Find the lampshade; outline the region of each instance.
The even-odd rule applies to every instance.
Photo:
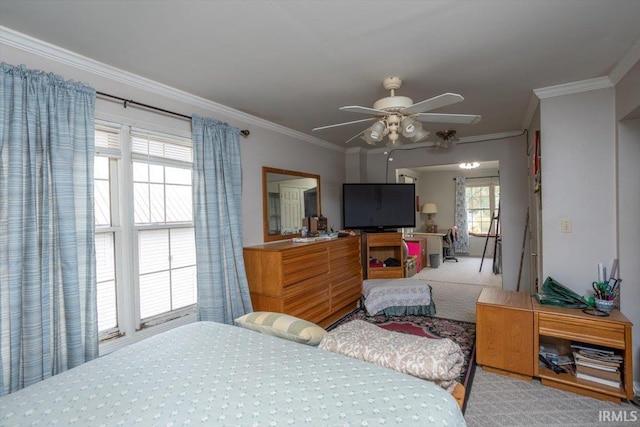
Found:
[[[421,212],[427,214],[433,214],[437,213],[437,207],[435,203],[425,203],[422,208]]]

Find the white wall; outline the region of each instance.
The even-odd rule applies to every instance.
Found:
[[[619,151],[618,155],[619,163],[619,236],[618,257],[620,261],[620,268],[619,272],[622,279],[620,300],[621,310],[634,325],[633,331],[634,355],[634,378],[640,382],[640,259],[640,162],[640,119],[621,121],[618,128]]]
[[[597,265],[601,262],[610,266],[616,255],[615,143],[614,88],[596,90],[541,99],[541,157],[542,179],[542,239],[544,263],[542,277],[550,276],[581,295],[592,294],[591,283],[597,279]],[[571,220],[572,233],[560,233],[560,221],[564,219]]]
[[[516,289],[528,199],[527,182],[528,165],[526,155],[525,135],[509,137],[504,139],[473,143],[462,143],[448,150],[439,150],[422,146],[403,150],[396,150],[392,153],[393,161],[389,163],[387,174],[387,157],[381,151],[373,150],[367,155],[367,182],[394,182],[397,169],[457,163],[469,161],[499,161],[501,181],[501,197],[503,202],[501,216],[503,235],[503,288],[509,290]],[[529,283],[529,252],[527,248],[521,283]],[[440,211],[435,219],[439,229],[444,223]],[[348,158],[356,154],[347,153]]]
[[[616,87],[600,89],[542,99],[540,105],[542,152],[542,219],[543,277],[550,276],[581,295],[592,295],[590,283],[597,278],[597,263],[602,262],[610,268],[613,258],[620,259],[619,276],[623,279],[620,298],[621,311],[633,324],[633,350],[634,378],[637,390],[640,379],[640,288],[638,280],[640,273],[640,225],[638,221],[640,210],[640,168],[640,124],[636,114],[635,119],[621,121],[640,106],[640,67],[638,63]],[[569,219],[572,223],[572,233],[560,233],[560,219]]]
[[[196,114],[227,122],[242,129],[249,128],[252,134],[246,139],[241,138],[241,147],[243,178],[243,245],[263,243],[262,216],[262,165],[321,175],[321,198],[322,214],[328,218],[329,223],[339,227],[341,214],[341,186],[345,179],[345,149],[331,146],[327,143],[312,143],[297,137],[295,132],[280,132],[277,126],[261,126],[260,121],[242,113],[224,114],[227,109],[193,96],[132,75],[69,53],[65,53],[51,47],[45,47],[43,52],[30,52],[2,44],[0,48],[1,60],[13,65],[25,64],[29,69],[38,69],[62,75],[67,80],[71,79],[88,83],[97,90],[187,115]],[[143,110],[133,107],[125,109],[120,104],[98,99],[96,107],[96,118],[116,120],[151,129],[190,136],[190,121]],[[116,74],[119,78],[113,78],[112,74]]]
[[[633,330],[634,380],[640,384],[640,222],[640,158],[640,62],[639,60],[616,86],[616,117],[618,121],[618,151],[617,155],[618,165],[618,257],[620,261],[620,276],[622,280],[620,302],[622,311],[634,325]],[[640,391],[640,385],[636,383],[636,389]]]

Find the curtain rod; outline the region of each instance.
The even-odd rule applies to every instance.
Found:
[[[122,101],[125,109],[128,104],[139,106],[149,109],[176,116],[182,118],[190,120],[193,119],[189,116],[171,111],[157,107],[120,97],[102,92],[96,91],[96,94],[105,97],[111,98],[117,100]],[[246,129],[238,131],[246,138],[250,135],[250,131]]]
[[[499,174],[498,176],[487,176],[469,177],[465,177],[466,180],[473,179],[478,179],[495,178],[499,178]],[[453,178],[454,181],[457,178]]]

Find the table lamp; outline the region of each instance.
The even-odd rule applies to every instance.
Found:
[[[437,213],[437,207],[435,203],[425,203],[422,208],[421,212],[427,214],[428,216],[425,224],[427,233],[437,233],[437,226],[432,219],[432,215]]]

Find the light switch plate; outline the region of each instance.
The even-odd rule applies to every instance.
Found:
[[[562,219],[561,222],[561,232],[564,233],[571,233],[572,231],[572,227],[571,220],[567,219]]]

